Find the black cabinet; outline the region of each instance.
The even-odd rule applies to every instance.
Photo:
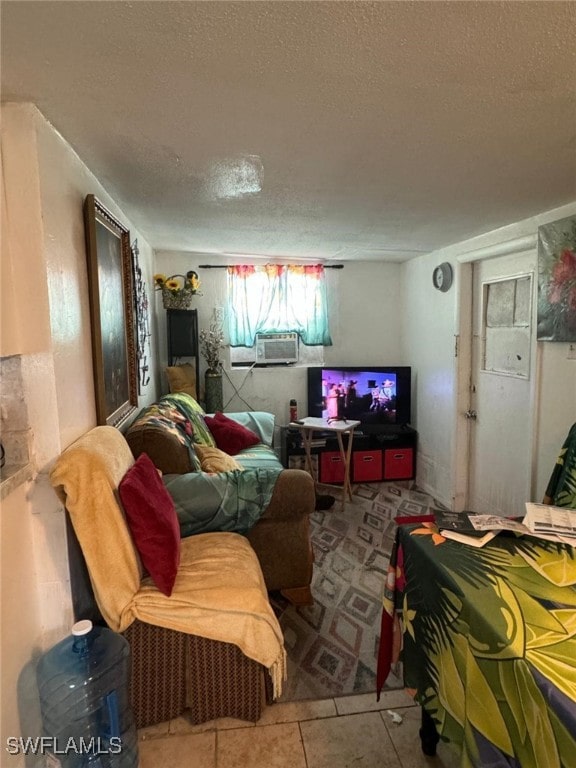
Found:
[[[375,432],[364,434],[360,426],[355,433],[352,448],[351,464],[352,482],[359,483],[414,479],[416,472],[416,459],[417,431],[410,427],[386,426]],[[311,450],[313,462],[319,482],[332,483],[343,482],[339,474],[340,455],[337,440],[333,432],[314,432]],[[288,427],[281,427],[281,461],[284,467],[306,468],[304,447],[300,430]],[[346,446],[347,436],[343,437]]]
[[[196,309],[167,309],[167,342],[168,366],[176,365],[180,358],[195,358],[196,382],[200,382],[199,366],[198,314]]]

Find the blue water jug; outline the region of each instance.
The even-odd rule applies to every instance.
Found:
[[[72,635],[64,639],[43,655],[38,663],[37,676],[46,750],[64,768],[138,768],[137,734],[128,695],[130,668],[130,652],[128,643],[123,636],[106,628],[92,625],[91,620],[76,622],[72,629]]]

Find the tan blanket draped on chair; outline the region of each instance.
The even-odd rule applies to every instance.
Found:
[[[280,696],[286,673],[286,659],[282,631],[269,603],[260,565],[249,543],[243,536],[233,533],[210,533],[193,536],[181,541],[180,565],[172,594],[169,598],[159,591],[149,577],[141,579],[141,567],[118,497],[118,484],[134,460],[124,437],[113,427],[102,426],[95,428],[81,438],[61,455],[51,473],[51,481],[68,510],[87,565],[98,606],[109,626],[121,633],[137,618],[147,623],[236,645],[248,657],[262,664],[271,673],[275,697]]]

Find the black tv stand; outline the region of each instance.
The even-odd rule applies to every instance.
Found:
[[[387,425],[362,423],[355,431],[352,449],[351,469],[352,475],[351,480],[355,483],[414,479],[416,474],[416,458],[417,432],[409,425]],[[343,483],[343,468],[336,437],[333,433],[315,433],[311,449],[312,457],[315,463],[319,482],[332,483]],[[300,430],[288,427],[281,427],[281,460],[284,467],[306,468],[304,447]]]

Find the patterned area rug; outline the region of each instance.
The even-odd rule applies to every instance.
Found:
[[[288,675],[281,701],[313,699],[372,692],[376,690],[376,666],[381,614],[381,602],[388,563],[395,535],[394,517],[429,514],[430,508],[442,506],[429,496],[411,487],[411,482],[357,484],[353,490],[353,501],[348,501],[343,513],[339,492],[334,507],[324,512],[317,511],[311,516],[312,538],[315,560],[312,590],[315,602],[311,607],[295,608],[275,592],[270,598],[283,629],[288,659]],[[387,688],[402,688],[401,671],[396,668],[385,683]],[[334,492],[320,487],[320,492]]]

